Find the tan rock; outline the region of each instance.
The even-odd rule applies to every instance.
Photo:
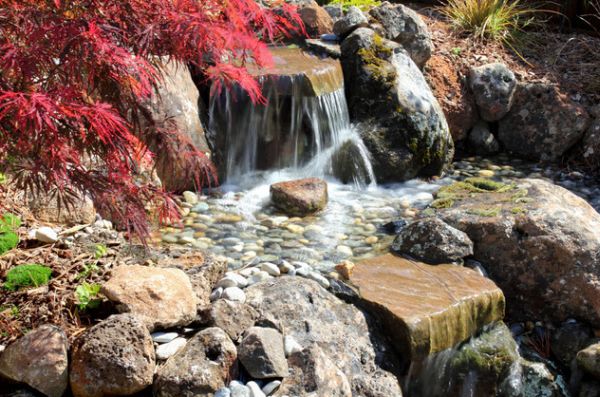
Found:
[[[68,204],[66,207],[64,203],[59,204],[57,197],[46,194],[42,194],[29,197],[29,207],[37,220],[44,222],[68,225],[89,224],[95,221],[96,212],[92,200],[86,196],[81,196]]]
[[[333,21],[329,13],[314,1],[302,7],[299,11],[300,16],[305,26],[307,34],[311,37],[318,37],[323,34],[331,33],[333,29]]]
[[[578,352],[576,358],[578,366],[591,375],[600,380],[600,343],[596,343]]]
[[[147,325],[150,330],[184,325],[188,324],[195,319],[197,308],[197,299],[195,295],[189,278],[183,271],[173,268],[160,268],[136,265],[120,266],[113,270],[111,279],[102,286],[102,293],[112,301],[118,303],[119,311],[132,313],[137,316]]]
[[[7,378],[15,382],[25,383],[42,393],[50,397],[61,397],[68,386],[68,341],[64,332],[58,327],[51,325],[43,325],[30,332],[9,346],[0,354],[0,377]]]
[[[412,359],[419,358],[450,348],[472,336],[485,325],[503,319],[505,303],[503,293],[492,281],[481,276],[471,269],[453,265],[442,265],[432,266],[387,254],[357,263],[349,281],[359,289],[361,298],[374,314],[380,318],[387,334],[403,357]]]
[[[345,260],[335,266],[335,269],[343,279],[348,280],[350,279],[353,270],[355,266],[354,262],[349,261]]]
[[[327,182],[317,178],[307,178],[293,181],[282,182],[271,185],[270,190],[272,203],[288,215],[294,215],[303,216],[323,210],[328,202]]]

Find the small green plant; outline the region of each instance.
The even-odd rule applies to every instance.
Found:
[[[342,8],[345,10],[352,6],[355,6],[364,11],[377,6],[381,4],[381,2],[377,0],[335,0],[327,2],[330,4],[341,4]]]
[[[88,278],[91,274],[95,273],[99,268],[96,263],[91,263],[89,264],[84,264],[83,266],[83,270],[78,274],[77,279],[78,280],[84,279]]]
[[[108,248],[105,245],[101,244],[96,244],[94,254],[95,259],[97,259],[97,260],[107,255]]]
[[[462,48],[458,47],[455,47],[451,49],[451,53],[456,56],[460,56],[462,52]]]
[[[20,315],[20,311],[19,307],[13,304],[8,306],[4,305],[0,305],[0,313],[6,313],[4,312],[10,313],[10,317],[16,318]]]
[[[19,217],[13,214],[9,213],[4,213],[0,219],[0,232],[3,231],[13,231],[19,227],[21,226],[21,221]]]
[[[75,293],[78,308],[83,311],[96,308],[100,305],[101,301],[98,297],[101,287],[99,284],[91,284],[84,282],[76,288]]]
[[[0,185],[6,183],[7,179],[5,175],[6,174],[4,174],[0,172]]]
[[[6,280],[4,285],[7,290],[14,291],[26,287],[36,287],[47,284],[50,280],[52,271],[49,267],[38,264],[23,264],[15,267],[9,270],[6,276]]]

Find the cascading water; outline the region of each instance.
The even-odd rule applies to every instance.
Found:
[[[324,61],[307,55],[296,49],[276,49],[274,53],[276,64],[275,70],[257,73],[266,103],[254,103],[239,89],[228,90],[211,98],[209,111],[210,129],[218,145],[223,149],[218,159],[226,182],[238,184],[257,171],[286,169],[299,177],[314,176],[321,177],[334,176],[346,183],[351,182],[363,186],[375,182],[368,152],[357,132],[351,125],[343,87],[343,79],[339,65],[333,61]]]

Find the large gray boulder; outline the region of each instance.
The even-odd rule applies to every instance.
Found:
[[[245,289],[247,296],[247,304],[251,305],[266,319],[272,319],[284,333],[286,337],[293,337],[303,349],[302,354],[297,357],[293,354],[289,357],[290,376],[295,382],[284,379],[282,390],[290,390],[291,395],[305,396],[310,395],[345,395],[345,381],[349,383],[353,394],[375,397],[403,396],[396,375],[400,370],[398,361],[384,337],[380,335],[369,318],[354,306],[341,301],[314,281],[298,277],[278,277],[275,281],[255,284]],[[325,369],[327,374],[336,374],[331,380],[325,379],[320,372],[315,378],[313,369],[307,368],[309,362],[319,363],[317,367]],[[338,385],[340,391],[330,394],[332,382]],[[297,376],[299,372],[304,372],[308,377]]]
[[[404,47],[412,59],[421,69],[431,56],[433,49],[433,43],[429,32],[427,26],[418,14],[411,9],[401,4],[391,4],[387,1],[370,10],[370,15],[382,25],[384,29],[386,38],[398,42]]]
[[[347,37],[341,45],[346,91],[351,115],[355,121],[362,122],[361,136],[372,157],[373,167],[379,182],[403,181],[418,176],[427,177],[441,174],[451,161],[454,153],[454,146],[444,114],[419,69],[409,56],[398,44],[382,38],[369,28],[359,28]]]
[[[499,120],[509,112],[512,106],[517,82],[515,75],[507,66],[501,63],[493,63],[472,68],[469,74],[469,86],[473,93],[482,119],[491,122]]]
[[[130,395],[141,391],[152,384],[155,367],[155,352],[151,336],[144,323],[131,314],[121,314],[112,316],[89,329],[76,340],[73,347],[70,380],[71,389],[75,397],[96,397],[108,395]]]
[[[522,157],[533,160],[556,161],[582,138],[590,122],[589,116],[584,107],[572,101],[565,95],[560,93],[556,87],[541,83],[518,84],[516,91],[513,105],[508,113],[499,122],[498,138],[507,150]]]

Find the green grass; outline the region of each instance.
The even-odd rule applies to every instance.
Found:
[[[6,280],[4,286],[7,290],[15,291],[21,288],[30,287],[36,287],[47,284],[51,277],[52,270],[48,267],[38,264],[23,264],[15,267],[9,270],[6,275]]]

